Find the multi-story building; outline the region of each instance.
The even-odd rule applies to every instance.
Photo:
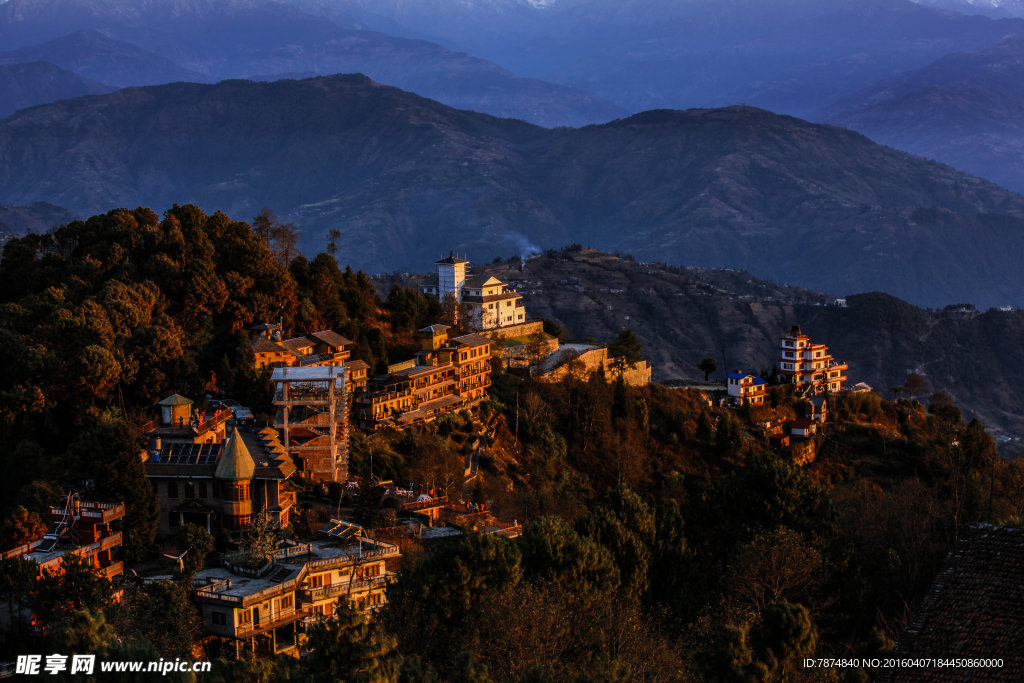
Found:
[[[348,481],[348,463],[347,368],[343,366],[320,366],[275,368],[271,378],[274,388],[274,403],[277,407],[274,427],[281,430],[284,451],[289,454],[304,475],[317,481]]]
[[[741,405],[762,405],[765,401],[767,381],[756,375],[749,373],[734,372],[727,375],[728,391],[729,396],[733,397],[736,404]]]
[[[809,335],[803,334],[799,325],[793,325],[791,331],[781,336],[780,356],[778,361],[780,378],[783,382],[790,382],[805,391],[812,387],[827,387],[829,392],[838,391],[847,379],[844,373],[850,367],[845,362],[837,361],[829,354],[827,345],[815,344]]]
[[[386,560],[401,557],[397,546],[365,537],[360,527],[341,521],[333,520],[319,531],[327,538],[310,543],[286,542],[262,568],[251,568],[237,562],[238,558],[226,558],[222,567],[202,570],[195,577],[196,602],[201,611],[207,632],[233,644],[237,657],[248,651],[260,655],[280,653],[297,650],[303,626],[317,619],[331,617],[339,600],[346,600],[364,612],[375,609],[386,601],[385,588],[394,575],[385,570]]]
[[[504,282],[493,276],[482,275],[468,278],[464,281],[461,301],[465,306],[471,327],[483,331],[487,331],[515,325],[523,325],[526,321],[526,314],[521,295]]]
[[[269,428],[257,432],[238,427],[225,441],[204,444],[168,443],[150,452],[145,467],[147,476],[154,486],[160,505],[158,533],[164,536],[174,534],[182,523],[192,523],[212,531],[219,529],[238,531],[249,525],[254,515],[266,510],[274,526],[288,526],[291,511],[295,504],[295,495],[287,481],[296,471],[296,467],[278,439],[277,432]]]
[[[433,325],[420,331],[422,349],[416,354],[415,363],[368,382],[365,388],[355,396],[353,408],[360,427],[373,429],[383,425],[405,424],[424,420],[454,410],[485,397],[487,388],[490,384],[490,357],[495,341],[475,334],[448,339],[449,326]]]
[[[78,494],[70,494],[62,499],[60,505],[50,508],[51,526],[42,539],[18,547],[2,554],[6,558],[18,557],[36,562],[40,572],[59,572],[66,555],[76,555],[85,559],[105,577],[110,578],[123,574],[123,563],[115,559],[116,551],[122,544],[122,533],[111,529],[111,523],[125,516],[125,507],[123,503],[106,503],[80,500]]]
[[[437,274],[421,286],[422,293],[431,294],[443,300],[447,295],[454,295],[456,301],[461,301],[462,288],[467,276],[469,261],[454,257],[452,252],[448,257],[435,262]]]
[[[421,285],[421,292],[431,294],[442,300],[451,295],[467,317],[470,329],[486,331],[527,323],[527,318],[521,295],[497,277],[486,275],[468,276],[468,261],[451,256],[435,263],[437,274]]]
[[[352,341],[330,330],[316,332],[286,340],[282,338],[280,325],[261,325],[251,329],[259,332],[258,336],[251,342],[255,360],[255,367],[259,369],[294,366],[300,367],[334,365],[343,365],[350,356]]]

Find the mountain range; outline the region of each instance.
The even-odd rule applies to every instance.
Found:
[[[994,18],[1017,17],[1024,17],[1024,1],[1020,0],[914,0],[921,5],[954,11],[967,15],[976,14]]]
[[[1013,40],[985,50],[948,55],[925,67],[882,82],[833,104],[815,117],[862,132],[878,142],[942,161],[963,170],[986,178],[1015,191],[1024,192],[1024,40]]]
[[[83,30],[37,45],[25,47],[0,53],[0,65],[8,66],[24,62],[45,61],[94,81],[117,87],[159,84],[180,81],[213,82],[209,76],[184,68],[165,58],[127,42],[112,39],[96,31]]]
[[[422,40],[395,37],[361,29],[362,23],[337,17],[331,20],[308,14],[293,6],[262,0],[151,0],[143,3],[114,0],[12,0],[0,5],[0,44],[10,48],[4,59],[37,59],[38,55],[90,78],[102,76],[113,85],[139,85],[181,80],[202,82],[286,73],[364,73],[378,81],[408,89],[454,106],[533,122],[544,126],[581,125],[610,120],[628,113],[591,93],[534,79],[522,78],[496,64]]]
[[[7,66],[0,62],[0,118],[6,117],[20,109],[57,100],[111,92],[114,88],[90,80],[46,62],[34,61]]]
[[[330,16],[353,4],[406,27],[406,36],[427,36],[453,49],[464,50],[512,69],[515,73],[588,90],[629,111],[662,108],[708,107],[745,103],[792,115],[807,115],[844,96],[905,71],[921,67],[949,52],[984,48],[1024,34],[1024,19],[970,16],[900,0],[777,0],[756,3],[748,0],[562,0],[540,7],[515,0],[351,0],[340,10],[328,0],[292,0],[310,11]]]
[[[262,83],[234,80],[211,85],[182,83],[134,88],[35,107],[0,122],[0,202],[15,204],[47,201],[86,215],[119,206],[165,207],[187,201],[247,219],[269,205],[304,229],[306,251],[320,251],[328,228],[340,229],[347,263],[374,271],[423,266],[453,249],[478,257],[578,242],[678,264],[738,266],[769,277],[842,294],[881,288],[925,306],[967,300],[982,306],[1017,302],[1024,285],[1024,197],[945,166],[880,146],[856,133],[746,107],[686,111],[653,111],[603,125],[554,130],[454,109],[357,75]]]

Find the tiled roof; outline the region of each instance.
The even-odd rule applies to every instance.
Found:
[[[482,336],[474,333],[450,339],[450,341],[462,346],[476,347],[494,343],[491,339]]]
[[[254,353],[290,353],[289,349],[286,348],[264,337],[259,337],[252,342],[252,349]]]
[[[280,345],[293,352],[297,351],[301,349],[313,346],[315,342],[305,337],[298,337],[292,339],[281,341]]]
[[[876,680],[880,683],[937,683],[969,681],[996,683],[1021,680],[1024,672],[1024,650],[1021,646],[1021,632],[1024,627],[1024,528],[973,524],[967,526],[896,646],[894,658],[991,658],[1003,660],[1000,668],[958,668],[936,667],[882,670]]]
[[[461,259],[455,257],[451,251],[449,257],[440,260],[434,263],[439,264],[462,264],[469,263],[469,261]]]
[[[727,375],[728,378],[735,379],[743,379],[749,375],[746,373],[735,372]]]
[[[807,419],[799,419],[792,422],[791,427],[795,429],[806,429],[816,424],[813,420]]]
[[[326,330],[306,335],[310,338],[331,346],[342,347],[352,343],[350,340],[331,330]]]
[[[491,280],[495,280],[492,286],[507,284],[492,275],[476,275],[468,278],[464,281],[464,287],[478,288],[482,287]]]
[[[755,385],[766,385],[769,383],[761,377],[757,377],[751,382]]]
[[[417,331],[422,332],[430,332],[435,334],[442,331],[450,329],[450,327],[442,324],[434,324]]]
[[[356,360],[350,361],[347,365],[350,370],[369,370],[369,365],[364,361],[360,360]]]
[[[167,406],[183,406],[192,405],[193,401],[178,394],[174,394],[160,401],[158,405]]]

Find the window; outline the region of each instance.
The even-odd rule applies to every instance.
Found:
[[[215,611],[211,613],[211,620],[212,624],[221,626],[226,625],[226,614],[222,612]]]
[[[252,619],[252,614],[250,610],[242,610],[239,614],[239,624],[245,624],[250,623]]]
[[[283,610],[291,608],[293,605],[293,596],[289,595],[281,598],[278,602],[279,609]]]
[[[247,483],[242,483],[234,484],[224,483],[221,487],[222,496],[221,499],[226,501],[243,502],[250,500],[250,485]]]
[[[382,593],[372,593],[367,598],[367,606],[376,606],[382,604]]]
[[[195,486],[193,482],[189,481],[185,483],[185,499],[195,499]]]
[[[221,495],[221,487],[219,482],[214,481],[212,487],[212,497],[215,499],[220,499]]]
[[[176,499],[178,496],[178,487],[177,482],[173,481],[167,482],[167,497]]]
[[[175,528],[179,526],[180,522],[180,513],[172,511],[169,514],[169,525],[171,528]]]
[[[251,516],[247,514],[243,515],[236,515],[224,514],[224,526],[229,530],[241,530],[250,525],[251,521]]]
[[[199,497],[204,499],[207,498],[207,482],[200,482],[198,486],[199,493]]]
[[[468,357],[468,353],[466,352],[462,352],[460,357],[461,361],[466,361]]]
[[[318,575],[310,577],[309,582],[309,588],[318,588],[323,586],[323,575]]]
[[[473,358],[475,358],[477,354],[475,349],[471,349],[470,353],[470,357]]]

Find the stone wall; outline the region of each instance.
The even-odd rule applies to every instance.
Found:
[[[543,321],[532,321],[516,325],[512,325],[494,329],[480,331],[479,334],[488,338],[496,340],[506,338],[524,336],[543,332]]]
[[[608,351],[606,347],[600,347],[583,352],[572,361],[562,365],[541,376],[542,381],[560,381],[568,376],[571,372],[581,379],[585,379],[593,372],[602,368],[609,380],[617,379],[619,371],[612,360],[608,356]],[[645,386],[650,382],[651,374],[651,368],[645,359],[627,366],[622,373],[626,383],[632,386]]]

